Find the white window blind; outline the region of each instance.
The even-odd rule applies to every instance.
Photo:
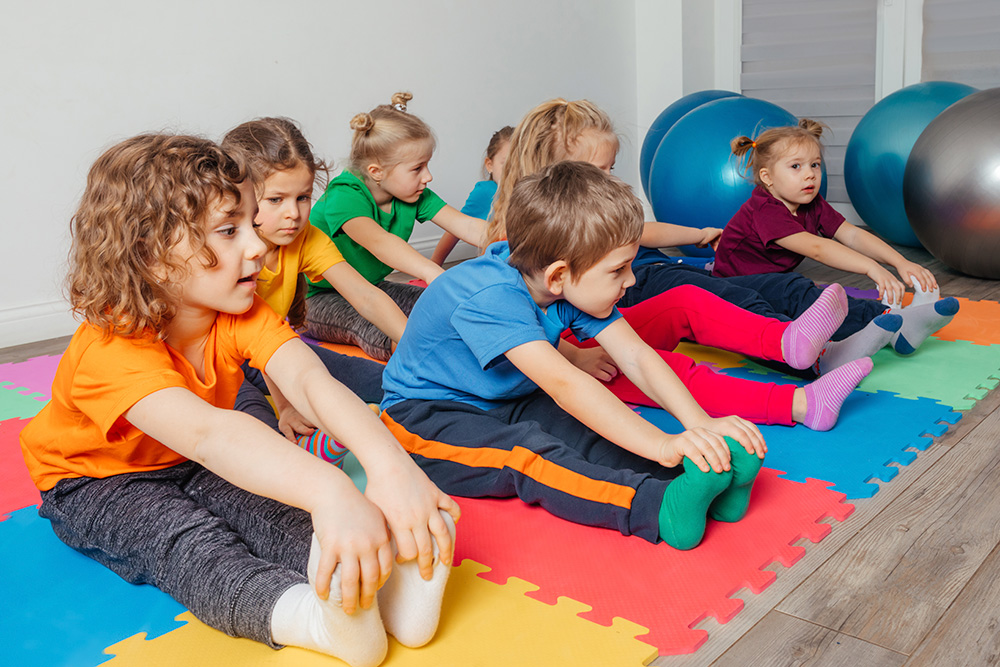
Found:
[[[741,92],[746,96],[763,99],[778,105],[800,118],[807,117],[822,121],[830,128],[824,135],[828,187],[827,201],[849,202],[843,177],[843,165],[846,146],[856,125],[875,102],[877,15],[877,0],[742,0]]]
[[[924,0],[923,21],[922,81],[945,80],[963,83],[982,89],[1000,86],[1000,0]]]

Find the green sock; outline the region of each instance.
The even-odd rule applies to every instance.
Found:
[[[728,436],[724,437],[731,452],[731,459],[730,464],[733,475],[731,485],[716,498],[710,505],[709,514],[714,519],[725,522],[735,522],[741,520],[746,514],[748,507],[753,484],[762,465],[762,460],[755,454],[748,453],[738,442]]]
[[[703,472],[689,459],[685,457],[683,461],[684,473],[670,482],[664,495],[659,512],[659,532],[661,539],[676,549],[687,550],[697,546],[704,534],[708,509],[714,499],[731,485],[732,471],[717,472]]]

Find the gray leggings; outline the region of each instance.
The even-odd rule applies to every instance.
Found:
[[[245,637],[278,648],[271,639],[270,616],[277,599],[291,586],[307,581],[305,574],[312,531],[311,518],[306,512],[248,492],[233,485],[192,461],[162,470],[121,474],[106,478],[73,478],[60,480],[54,488],[43,493],[39,514],[51,521],[55,533],[64,543],[106,566],[130,583],[155,585],[180,603],[205,623],[235,637]]]
[[[321,341],[355,345],[361,348],[371,358],[386,362],[390,356],[390,339],[372,323],[362,317],[350,303],[336,291],[329,290],[307,298],[307,320],[308,335]],[[388,295],[400,308],[405,315],[409,315],[423,288],[405,283],[383,281],[375,285]]]

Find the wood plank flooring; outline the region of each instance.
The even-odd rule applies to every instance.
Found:
[[[709,641],[691,656],[661,657],[652,664],[662,667],[697,665],[922,666],[983,665],[1000,663],[1000,390],[994,390],[888,483],[873,498],[855,501],[856,511],[819,544],[805,544],[807,554],[790,569],[774,566],[778,579],[759,595],[740,593],[746,608],[723,626],[711,619],[700,625],[709,631]],[[1000,281],[977,280],[951,271],[922,250],[900,249],[908,258],[930,267],[937,277],[944,295],[1000,301]],[[69,337],[0,350],[0,364],[63,351]],[[814,280],[870,288],[868,279],[807,262],[801,271]]]

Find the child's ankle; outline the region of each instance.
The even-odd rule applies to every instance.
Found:
[[[687,550],[696,547],[703,538],[709,506],[716,497],[728,488],[732,480],[732,471],[725,471],[721,473],[703,472],[689,459],[685,457],[683,464],[685,472],[676,478],[668,485],[659,509],[659,531],[661,539],[676,549]]]

